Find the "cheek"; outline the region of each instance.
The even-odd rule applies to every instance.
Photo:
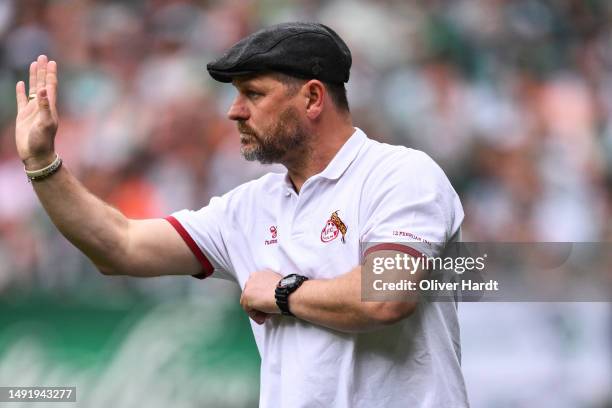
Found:
[[[252,127],[259,139],[265,139],[269,138],[271,133],[274,133],[275,123],[271,117],[267,116],[260,116],[255,118],[250,122]]]
[[[256,109],[252,109],[249,119],[247,122],[248,125],[260,135],[262,131],[266,128],[267,118],[267,114],[266,114],[260,110]]]

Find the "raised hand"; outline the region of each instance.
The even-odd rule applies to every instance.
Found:
[[[16,125],[16,143],[18,154],[27,170],[35,170],[45,167],[55,159],[54,141],[58,125],[58,118],[56,106],[57,94],[57,65],[55,61],[49,61],[45,55],[40,55],[37,60],[31,63],[29,74],[29,92],[26,93],[25,82],[19,81],[16,85],[17,112]]]

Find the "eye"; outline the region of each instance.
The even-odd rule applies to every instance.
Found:
[[[264,95],[260,93],[252,90],[249,90],[245,92],[246,97],[250,99],[256,99]]]

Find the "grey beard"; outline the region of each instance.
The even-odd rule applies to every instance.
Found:
[[[290,109],[286,109],[280,116],[276,127],[268,132],[268,136],[257,138],[258,143],[254,149],[248,151],[241,145],[241,153],[247,161],[258,161],[263,164],[281,163],[290,156],[297,155],[303,160],[308,150],[308,136],[304,130],[299,124],[295,118],[296,113]]]
[[[269,145],[265,145],[260,144],[256,148],[248,150],[241,146],[241,153],[244,158],[248,161],[257,161],[263,164],[267,164],[280,163],[287,153],[289,149],[278,146]]]

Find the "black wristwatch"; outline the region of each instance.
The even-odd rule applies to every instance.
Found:
[[[298,289],[308,278],[304,276],[295,274],[291,274],[282,278],[279,282],[275,290],[275,297],[277,305],[281,311],[282,315],[289,316],[294,316],[289,309],[289,295]]]

